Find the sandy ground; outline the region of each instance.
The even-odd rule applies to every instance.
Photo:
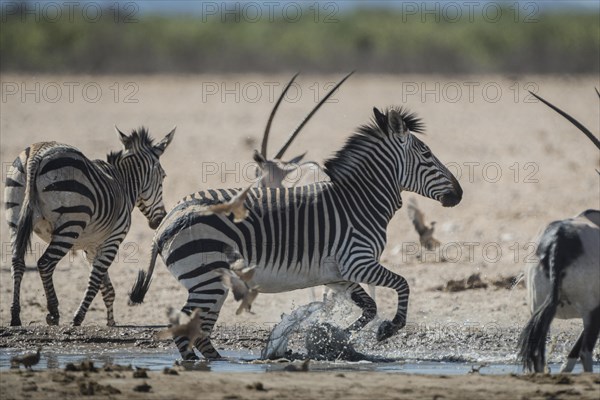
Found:
[[[134,379],[131,371],[89,373],[85,372],[50,372],[11,372],[2,374],[3,385],[6,384],[3,399],[8,400],[25,398],[40,399],[51,397],[65,399],[82,398],[93,389],[93,394],[116,399],[195,399],[202,398],[236,400],[249,399],[329,399],[337,398],[352,399],[376,398],[381,399],[414,399],[418,398],[439,399],[597,399],[600,394],[600,378],[596,375],[588,374],[576,376],[482,376],[477,374],[460,376],[441,376],[434,380],[427,376],[409,375],[392,375],[383,373],[361,372],[332,373],[328,372],[278,372],[263,374],[235,374],[191,372],[179,371],[177,376],[158,372],[147,372],[147,378]],[[140,386],[147,388],[148,392],[140,392]]]
[[[518,274],[532,257],[535,237],[549,221],[574,215],[587,208],[600,208],[600,179],[594,168],[599,168],[600,160],[592,145],[574,127],[543,105],[532,101],[525,90],[532,89],[566,109],[593,131],[600,125],[595,90],[600,84],[594,77],[478,76],[453,77],[357,75],[353,76],[307,126],[289,151],[288,158],[308,149],[308,158],[321,161],[335,152],[354,129],[371,118],[373,106],[404,105],[420,115],[428,127],[424,138],[435,154],[455,172],[465,192],[462,204],[449,210],[426,198],[416,198],[428,221],[437,221],[436,237],[443,243],[439,251],[416,256],[417,238],[404,209],[398,212],[388,227],[388,244],[381,262],[407,279],[411,288],[407,332],[379,346],[377,352],[401,354],[418,347],[469,349],[476,353],[498,346],[506,354],[513,353],[517,333],[529,316],[524,288],[509,290],[494,287],[458,292],[435,291],[434,287],[478,273],[485,282]],[[126,131],[144,124],[157,139],[177,125],[175,139],[164,155],[162,164],[167,172],[164,197],[168,208],[189,192],[210,188],[245,186],[251,176],[251,149],[259,147],[264,125],[272,103],[289,76],[236,75],[146,76],[38,76],[2,75],[1,144],[0,158],[4,172],[23,148],[36,141],[54,140],[75,145],[91,158],[104,158],[108,151],[120,148],[112,124]],[[165,309],[170,306],[178,308],[185,303],[186,293],[160,262],[145,304],[128,308],[126,295],[139,268],[147,268],[152,233],[140,212],[136,210],[132,229],[109,272],[117,293],[115,316],[118,325],[165,325]],[[309,290],[287,293],[259,296],[254,304],[255,315],[235,315],[237,304],[229,297],[222,311],[216,335],[239,328],[259,341],[282,314],[310,301]],[[270,150],[271,154],[325,92],[324,87],[339,76],[300,76],[296,95],[284,102],[274,123]],[[82,256],[73,254],[59,264],[53,277],[60,302],[61,325],[68,325],[83,295],[89,270]],[[8,328],[12,293],[8,231],[3,215],[0,225],[2,259],[0,263],[0,346],[23,347],[25,335]],[[25,274],[22,291],[22,323],[30,328],[45,326],[45,298],[38,274],[33,267]],[[553,332],[559,340],[549,358],[559,362],[581,328],[581,320],[556,321]],[[389,318],[395,311],[395,295],[387,289],[377,289],[380,318]],[[97,297],[86,317],[83,329],[105,324],[105,307]],[[482,386],[495,379],[505,387],[520,391],[517,378],[477,378]],[[36,237],[27,264],[33,266],[45,247]],[[440,383],[443,387],[468,383],[470,376]],[[23,376],[2,374],[3,385],[21,380]],[[441,338],[434,346],[428,340],[410,341],[434,333]],[[483,332],[484,340],[469,340],[474,332]],[[417,390],[421,377],[407,377]],[[230,378],[243,387],[245,378]],[[283,375],[281,384],[296,377]],[[376,325],[366,328],[371,334]]]

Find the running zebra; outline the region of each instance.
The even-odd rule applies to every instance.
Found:
[[[420,119],[402,108],[392,108],[383,113],[375,108],[373,122],[360,128],[334,156],[325,162],[325,170],[331,181],[290,188],[254,188],[249,191],[245,206],[250,212],[246,219],[236,224],[230,216],[206,213],[207,205],[227,201],[238,193],[240,189],[207,190],[187,196],[167,215],[156,231],[149,272],[145,280],[139,279],[130,298],[133,303],[142,301],[149,284],[158,252],[171,273],[188,291],[188,299],[182,311],[189,314],[194,308],[200,308],[204,332],[211,332],[227,294],[216,269],[227,268],[240,257],[249,265],[256,265],[254,276],[249,285],[264,293],[275,293],[321,285],[348,292],[354,303],[362,309],[362,316],[349,327],[350,332],[360,330],[376,316],[376,303],[361,287],[360,283],[393,288],[397,293],[398,304],[396,314],[392,321],[385,321],[378,327],[377,338],[381,340],[388,338],[405,326],[410,288],[405,279],[382,266],[378,261],[386,243],[386,228],[393,215],[402,206],[401,191],[408,190],[438,201],[445,207],[456,206],[462,199],[462,189],[453,175],[412,132],[422,132],[424,127]],[[194,346],[207,358],[219,358],[219,354],[206,334],[195,341]],[[188,349],[188,337],[175,336],[174,340],[184,359],[196,359],[194,351]]]
[[[58,301],[53,285],[52,276],[57,263],[71,250],[84,250],[88,261],[93,265],[85,295],[73,320],[73,325],[81,325],[92,301],[100,288],[107,311],[107,325],[114,326],[113,304],[115,293],[107,271],[130,227],[133,208],[137,206],[147,218],[152,229],[158,226],[166,214],[162,198],[162,185],[165,173],[159,162],[159,158],[173,138],[175,128],[159,143],[155,144],[144,127],[128,136],[116,129],[125,150],[110,153],[107,157],[107,162],[100,160],[90,160],[74,147],[54,142],[43,142],[34,144],[24,150],[14,161],[7,175],[5,187],[5,207],[12,245],[12,274],[14,289],[11,310],[11,326],[20,326],[20,287],[25,267],[24,257],[33,231],[49,245],[39,259],[37,265],[46,295],[48,312],[46,320],[49,325],[59,325]]]

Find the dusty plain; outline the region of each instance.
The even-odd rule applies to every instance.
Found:
[[[384,343],[375,343],[374,332],[381,319],[394,315],[396,296],[388,289],[377,289],[378,319],[365,330],[360,350],[384,356],[474,362],[497,359],[513,363],[518,332],[529,316],[525,288],[495,288],[493,281],[520,274],[526,262],[534,260],[535,238],[548,222],[574,215],[588,208],[600,208],[600,158],[590,142],[565,120],[527,94],[532,89],[572,114],[594,132],[600,127],[596,77],[566,76],[472,76],[364,75],[356,73],[306,127],[286,156],[308,151],[307,158],[321,162],[339,149],[356,127],[369,121],[374,106],[404,105],[424,119],[428,132],[421,137],[456,175],[465,191],[462,203],[454,208],[443,208],[435,202],[406,192],[404,199],[415,196],[428,221],[436,221],[436,237],[442,244],[438,251],[419,253],[417,236],[404,209],[399,210],[388,227],[388,243],[381,262],[408,280],[411,291],[407,329]],[[202,189],[246,186],[253,177],[252,150],[259,147],[264,125],[276,96],[289,77],[284,75],[33,76],[3,74],[0,116],[1,162],[4,175],[19,152],[33,142],[54,140],[74,145],[91,158],[105,158],[106,153],[120,148],[113,124],[126,131],[144,124],[157,139],[177,125],[176,137],[161,159],[167,174],[164,197],[168,209],[186,194]],[[9,328],[12,293],[9,235],[4,215],[0,224],[0,348],[32,349],[37,344],[69,346],[63,331],[68,329],[78,337],[114,335],[122,329],[131,342],[110,341],[112,346],[136,344],[151,347],[153,327],[166,324],[165,309],[184,305],[186,293],[159,260],[151,290],[142,306],[128,307],[127,294],[139,269],[148,267],[152,233],[140,212],[135,210],[132,227],[109,273],[118,295],[115,304],[116,328],[105,329],[105,307],[97,296],[81,328],[67,327],[84,293],[89,269],[81,254],[70,255],[60,262],[53,277],[60,304],[61,327],[45,329],[45,295],[34,264],[45,245],[35,237],[21,294],[23,328]],[[175,398],[174,391],[183,387],[182,398],[201,393],[200,398],[327,398],[331,397],[436,398],[598,398],[598,375],[574,377],[562,385],[553,378],[472,375],[456,377],[422,376],[351,372],[342,377],[332,373],[209,374],[182,372],[178,377],[151,373],[152,392],[143,394],[132,392],[133,380],[116,380],[103,371],[92,379],[115,386],[124,394],[113,394],[117,398]],[[253,308],[256,314],[235,315],[237,304],[228,297],[214,335],[220,348],[260,348],[273,324],[280,320],[280,315],[310,301],[308,289],[293,292],[258,296]],[[272,154],[338,76],[301,75],[295,92],[283,104],[275,120],[269,148]],[[80,397],[78,386],[64,384],[49,371],[30,374],[2,371],[0,390],[7,398]],[[549,359],[560,362],[581,330],[581,320],[554,321]],[[455,292],[435,290],[449,281],[464,279],[477,273],[489,287]],[[244,389],[259,380],[268,391]],[[27,381],[35,381],[38,390],[24,392]],[[359,314],[356,308],[344,319],[350,320]]]

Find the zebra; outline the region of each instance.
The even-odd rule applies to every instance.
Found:
[[[275,188],[300,186],[320,181],[325,181],[329,179],[322,167],[315,161],[302,161],[307,152],[294,157],[288,161],[281,160],[285,152],[302,129],[315,113],[354,72],[354,70],[342,78],[321,100],[288,137],[286,141],[275,154],[273,158],[268,158],[268,142],[271,126],[275,115],[285,95],[299,74],[294,75],[282,91],[269,116],[262,140],[260,152],[254,151],[253,159],[257,165],[256,175],[258,179],[257,186]],[[310,287],[310,294],[311,303],[317,299],[315,287]],[[369,285],[369,294],[375,299],[375,289],[374,285]],[[299,177],[295,179],[289,179],[290,175],[300,173]],[[326,287],[323,293],[324,298],[329,294]]]
[[[565,362],[561,367],[561,372],[571,372],[579,358],[582,362],[584,371],[593,372],[592,353],[600,332],[600,232],[600,210],[587,209],[575,217],[552,222],[548,225],[538,240],[537,256],[540,262],[527,265],[525,275],[528,292],[528,302],[532,315],[520,334],[518,356],[525,370],[529,371],[542,372],[546,369],[545,342],[553,318],[567,319],[582,318],[584,327],[579,337],[569,353]],[[568,120],[587,136],[600,151],[600,140],[588,129],[568,114],[534,93],[530,92],[535,97]]]
[[[107,271],[130,227],[133,208],[137,206],[148,220],[150,228],[156,229],[166,214],[162,196],[162,184],[166,175],[158,160],[174,137],[175,128],[155,145],[146,128],[135,130],[128,136],[114,126],[123,145],[123,150],[109,153],[106,161],[89,159],[75,147],[55,142],[40,142],[27,147],[14,161],[6,177],[5,192],[6,217],[9,227],[12,249],[13,298],[11,308],[11,326],[20,326],[20,287],[25,268],[24,256],[30,244],[32,230],[49,245],[36,263],[46,295],[48,313],[45,321],[50,325],[59,325],[58,299],[55,292],[52,277],[56,264],[71,250],[84,250],[86,258],[92,267],[85,295],[73,319],[73,325],[77,326],[81,324],[92,301],[100,288],[107,311],[107,326],[115,326],[113,310],[115,293]]]
[[[402,205],[401,191],[412,191],[440,202],[445,207],[454,207],[461,201],[463,192],[459,182],[433,154],[427,145],[413,134],[424,132],[424,124],[416,115],[403,108],[391,107],[384,111],[374,108],[374,119],[351,136],[341,150],[323,164],[331,181],[290,188],[251,188],[244,206],[250,211],[246,219],[236,224],[232,218],[217,214],[209,215],[204,211],[208,205],[228,201],[242,189],[223,189],[202,191],[187,196],[172,209],[155,232],[149,269],[144,279],[139,279],[132,290],[131,303],[141,303],[148,287],[158,253],[171,273],[188,291],[188,299],[182,310],[188,314],[200,307],[204,332],[212,332],[227,293],[217,269],[226,268],[241,259],[256,269],[249,285],[264,293],[275,293],[321,285],[349,293],[351,300],[362,309],[362,315],[346,329],[357,332],[376,317],[377,305],[360,284],[373,284],[394,289],[397,293],[397,311],[392,321],[386,320],[378,327],[377,338],[380,342],[390,337],[406,325],[409,290],[408,281],[379,264],[379,259],[386,243],[386,228],[391,218]],[[220,356],[207,335],[193,343],[206,359],[216,359]],[[192,348],[188,350],[189,338],[178,336],[173,338],[183,359],[198,359]]]

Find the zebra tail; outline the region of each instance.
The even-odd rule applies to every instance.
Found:
[[[560,298],[560,290],[565,269],[570,265],[573,260],[579,256],[583,249],[579,235],[561,222],[547,229],[539,243],[538,252],[540,263],[547,272],[552,286],[550,292],[543,303],[534,313],[522,331],[519,340],[519,351],[518,356],[525,371],[544,372],[545,364],[545,354],[546,340],[551,323],[556,313]]]
[[[130,306],[142,304],[145,296],[149,289],[150,285],[152,281],[152,276],[156,261],[158,253],[158,247],[155,240],[153,243],[150,263],[148,273],[141,269],[139,270],[138,275],[130,292],[129,293],[129,301],[128,303]]]
[[[31,238],[33,231],[33,210],[37,196],[36,184],[38,165],[35,161],[35,157],[30,157],[26,175],[26,185],[23,203],[20,212],[17,224],[17,229],[15,242],[13,243],[14,249],[14,255],[19,259],[24,259],[25,253],[31,246]]]

